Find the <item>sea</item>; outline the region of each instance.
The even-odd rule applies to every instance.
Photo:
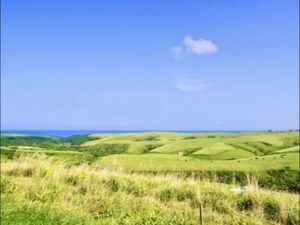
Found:
[[[257,129],[256,131],[250,130],[237,131],[235,130],[1,130],[1,134],[24,134],[31,135],[44,136],[65,137],[76,135],[80,135],[99,134],[115,134],[134,133],[155,132],[165,132],[186,133],[234,133],[255,132],[259,132]]]

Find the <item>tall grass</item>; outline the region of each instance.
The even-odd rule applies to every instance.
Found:
[[[198,181],[192,178],[186,179],[170,175],[162,175],[130,174],[120,171],[114,171],[95,168],[89,165],[71,165],[42,156],[29,156],[3,162],[1,166],[1,192],[4,202],[1,218],[2,217],[4,224],[18,224],[21,220],[14,223],[13,215],[17,215],[21,218],[27,218],[27,224],[39,224],[38,218],[54,218],[56,222],[50,223],[45,222],[40,224],[152,224],[198,224],[199,219],[198,208],[200,201],[204,206],[204,224],[299,224],[299,214],[298,196],[294,194],[257,189],[254,177],[249,177],[249,185],[255,187],[249,192],[240,194],[232,193],[228,189],[232,186],[213,182]],[[29,212],[31,216],[27,217]]]

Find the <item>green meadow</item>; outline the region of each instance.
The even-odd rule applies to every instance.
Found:
[[[57,137],[1,134],[1,221],[5,224],[168,224],[199,224],[199,208],[201,203],[203,211],[203,224],[241,224],[299,224],[299,131],[285,132],[225,133],[174,133],[156,132],[121,134],[105,134],[79,135],[63,138]],[[246,186],[246,192],[236,193],[229,189]]]

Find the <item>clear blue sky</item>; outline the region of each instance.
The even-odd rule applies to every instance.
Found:
[[[56,0],[2,0],[2,58],[1,111],[2,129],[106,129],[213,130],[249,130],[298,128],[299,124],[299,61],[299,0],[232,0],[202,0],[186,1],[162,0],[152,1]]]

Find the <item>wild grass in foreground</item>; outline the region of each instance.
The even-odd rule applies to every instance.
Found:
[[[110,224],[139,224],[143,225],[166,224],[172,225],[179,224],[199,224],[199,203],[203,203],[204,225],[222,224],[227,225],[292,224],[299,224],[299,196],[295,194],[265,190],[260,190],[254,185],[252,191],[245,193],[233,193],[229,191],[230,185],[179,178],[173,175],[162,175],[128,174],[124,172],[100,169],[87,165],[71,165],[63,162],[57,161],[45,156],[31,156],[4,161],[1,166],[1,208],[1,224]]]

